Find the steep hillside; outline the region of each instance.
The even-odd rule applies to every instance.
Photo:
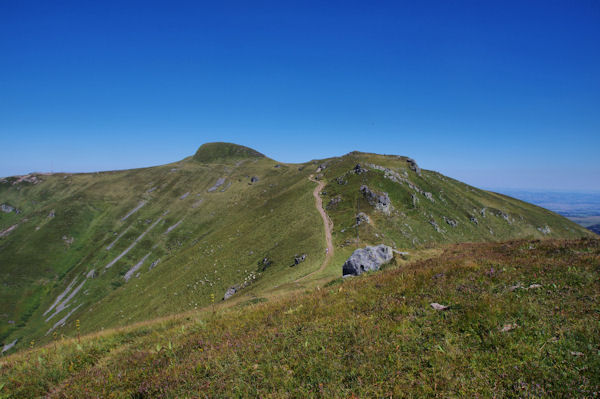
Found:
[[[437,257],[350,279],[338,279],[307,294],[266,303],[233,308],[191,312],[186,315],[70,340],[60,340],[47,346],[0,359],[0,394],[7,398],[36,397],[76,398],[97,397],[329,397],[595,397],[600,389],[600,327],[598,323],[600,283],[600,240],[585,239],[568,242],[547,240],[451,245]]]
[[[264,301],[339,276],[343,260],[356,246],[383,242],[418,256],[418,251],[453,242],[503,240],[513,238],[573,238],[592,234],[554,213],[517,200],[474,188],[431,171],[422,170],[409,158],[359,153],[297,165],[278,163],[251,149],[227,143],[204,144],[193,157],[168,165],[142,169],[84,174],[38,174],[0,179],[0,341],[8,351],[51,340],[54,333],[72,335],[79,319],[82,334],[147,319],[200,308],[238,291],[228,302],[235,303]],[[326,243],[323,222],[313,198],[315,183],[308,178],[312,176],[325,184],[322,195],[327,216],[333,223],[333,250],[326,263]]]

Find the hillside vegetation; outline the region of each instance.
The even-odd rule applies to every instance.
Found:
[[[592,238],[573,241],[543,240],[451,245],[434,257],[350,279],[339,278],[302,295],[255,304],[243,304],[225,309],[220,306],[165,319],[69,340],[60,339],[44,347],[19,353],[0,360],[0,394],[8,398],[42,396],[62,398],[107,397],[340,397],[596,397],[600,391],[600,242]],[[446,310],[436,310],[432,304],[439,304]]]
[[[81,174],[35,174],[0,179],[0,339],[5,353],[50,342],[57,336],[73,337],[77,330],[84,334],[155,318],[200,309],[220,300],[232,286],[238,292],[225,302],[229,306],[276,300],[340,277],[343,260],[359,245],[384,243],[409,254],[410,260],[434,253],[439,245],[461,242],[498,241],[517,238],[578,238],[592,233],[547,210],[501,195],[477,189],[434,172],[420,169],[415,162],[405,157],[358,153],[295,165],[277,162],[249,148],[226,143],[208,143],[199,148],[196,155],[168,165],[141,169]],[[324,264],[326,243],[324,227],[312,194],[316,183],[308,179],[311,175],[325,184],[322,197],[328,217],[333,221],[333,253],[331,262]]]

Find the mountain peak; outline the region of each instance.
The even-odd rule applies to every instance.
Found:
[[[260,158],[265,157],[265,155],[251,148],[232,143],[220,142],[214,142],[210,143],[206,143],[199,147],[199,148],[193,157],[194,160],[205,163],[210,163],[218,161],[249,158]]]

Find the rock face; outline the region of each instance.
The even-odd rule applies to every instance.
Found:
[[[393,208],[391,202],[387,193],[383,192],[382,194],[378,194],[373,191],[365,185],[360,187],[360,190],[363,195],[372,206],[386,214],[389,215]]]
[[[362,249],[356,249],[344,264],[342,270],[342,275],[359,275],[366,271],[377,271],[384,264],[392,260],[393,256],[392,247],[381,244],[377,246],[368,246]]]

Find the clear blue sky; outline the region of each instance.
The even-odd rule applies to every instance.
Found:
[[[600,190],[600,1],[449,1],[369,2],[279,1],[212,2],[42,1],[0,1],[0,176],[39,171],[87,171],[139,167],[167,163],[192,154],[203,141],[229,141],[248,145],[280,161],[297,162],[340,154],[355,150],[413,156],[420,165],[481,187]]]

